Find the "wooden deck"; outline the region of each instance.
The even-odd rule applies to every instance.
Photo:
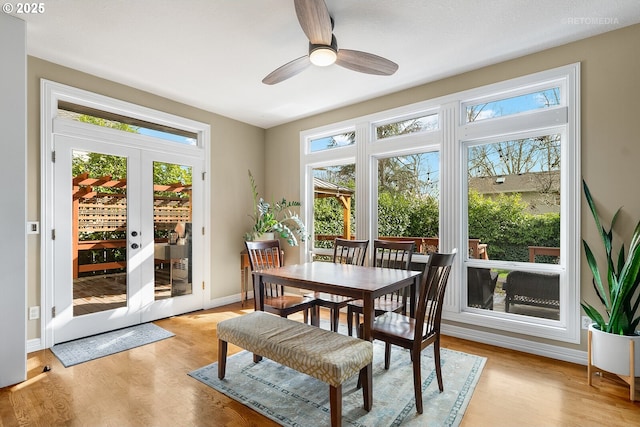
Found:
[[[73,298],[74,316],[79,316],[92,313],[124,307],[127,305],[127,294],[126,273],[114,273],[112,274],[100,275],[85,277],[74,279],[73,292]],[[169,266],[167,262],[166,264],[156,266],[155,275],[155,300],[165,299],[171,297],[171,285],[169,279]]]

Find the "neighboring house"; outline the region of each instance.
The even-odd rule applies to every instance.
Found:
[[[534,172],[512,175],[507,175],[483,177],[473,177],[469,179],[469,188],[475,190],[483,196],[494,198],[500,194],[511,195],[516,194],[520,194],[523,200],[528,206],[528,212],[535,214],[553,212],[560,213],[560,171],[549,171],[547,172]]]

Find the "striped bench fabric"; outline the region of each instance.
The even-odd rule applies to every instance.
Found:
[[[325,330],[260,311],[256,311],[245,315],[222,321],[217,325],[218,349],[218,378],[223,379],[225,375],[227,348],[230,343],[254,353],[254,362],[258,362],[264,357],[330,384],[331,426],[340,426],[342,415],[342,382],[359,373],[363,389],[364,408],[368,411],[372,408],[372,369],[373,347],[371,342]]]

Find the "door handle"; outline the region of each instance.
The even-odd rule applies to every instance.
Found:
[[[140,246],[136,243],[132,243],[134,244],[131,244],[131,248],[134,249],[140,248],[138,247]]]
[[[131,236],[136,237],[138,234],[138,232],[136,231],[132,231],[131,234]]]

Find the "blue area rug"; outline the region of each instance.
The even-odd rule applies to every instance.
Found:
[[[87,361],[99,358],[165,339],[176,335],[152,323],[145,323],[93,336],[54,345],[51,350],[65,367],[76,365]]]
[[[422,369],[424,414],[417,414],[414,399],[412,367],[408,351],[393,346],[389,371],[384,371],[384,344],[376,341],[374,345],[373,380],[373,407],[370,413],[363,409],[362,389],[356,389],[357,376],[343,384],[343,426],[458,426],[461,420],[485,364],[487,358],[441,348],[444,392],[439,393],[434,367],[432,345],[422,352]],[[267,359],[254,365],[251,352],[243,351],[228,358],[225,380],[217,379],[217,362],[189,373],[194,378],[251,408],[284,426],[313,426],[330,425],[329,386],[318,380]]]

